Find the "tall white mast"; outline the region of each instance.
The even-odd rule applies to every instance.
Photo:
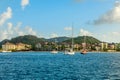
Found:
[[[74,36],[73,27],[73,22],[72,25],[72,38],[71,36],[72,40],[72,51],[74,50],[73,46],[74,48],[74,43],[73,34]]]

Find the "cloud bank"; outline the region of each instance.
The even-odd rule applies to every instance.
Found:
[[[13,24],[16,24],[9,21],[12,19],[12,15],[13,13],[11,7],[9,7],[6,9],[7,10],[1,13],[0,14],[0,41],[4,40],[5,39],[10,39],[17,36],[29,35],[33,35],[37,36],[38,35],[36,31],[34,31],[32,27],[28,26],[22,26],[22,24],[23,23],[19,22],[15,25]],[[23,9],[28,5],[29,5],[29,0],[21,0],[21,5]]]
[[[2,26],[8,19],[12,18],[12,9],[9,7],[8,7],[6,12],[3,12],[0,16],[0,26]]]
[[[98,19],[93,21],[93,24],[97,25],[104,24],[109,24],[116,23],[120,23],[120,1],[115,1],[114,7],[109,11],[103,15],[98,18]]]
[[[80,29],[80,36],[92,36],[92,33],[86,30],[82,29]]]
[[[0,28],[0,35],[1,33],[0,37],[0,41],[6,39],[10,39],[17,36],[30,35],[28,34],[33,35],[37,35],[36,31],[34,31],[31,27],[27,26],[25,28],[21,28],[21,24],[23,24],[19,22],[19,24],[18,22],[16,26],[12,26],[14,25],[11,23],[7,23],[7,26],[3,28],[3,26],[1,30]]]

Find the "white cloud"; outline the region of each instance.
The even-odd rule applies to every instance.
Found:
[[[9,7],[8,6],[7,11],[0,15],[0,26],[2,26],[5,22],[7,20],[11,18],[12,16],[12,9]]]
[[[19,36],[23,36],[24,34],[24,32],[22,31],[25,31],[20,29],[20,28],[22,24],[23,23],[19,22],[17,24],[13,29],[15,34]]]
[[[112,35],[115,36],[120,36],[120,32],[112,32]]]
[[[120,32],[114,31],[112,32],[108,32],[100,34],[94,34],[95,37],[101,41],[106,42],[115,42],[119,43],[120,42],[120,38],[119,35],[120,37]]]
[[[120,23],[120,1],[115,1],[114,9],[113,7],[112,10],[109,11],[103,15],[93,22],[93,23],[98,25],[101,24],[107,24],[116,23]]]
[[[65,27],[64,30],[67,31],[71,31],[72,29],[72,27]]]
[[[51,38],[54,38],[59,36],[55,33],[52,33],[51,36]]]
[[[1,27],[0,32],[1,36],[0,34],[0,41],[4,40],[5,39],[10,39],[17,36],[29,35],[33,35],[37,36],[36,30],[35,32],[31,27],[26,26],[28,27],[23,28],[21,27],[22,25],[20,24],[23,24],[19,22],[16,26],[12,26],[14,25],[12,23],[8,23],[7,26],[3,27]]]
[[[21,5],[23,10],[28,4],[29,6],[29,0],[21,0]]]
[[[92,36],[92,33],[86,30],[82,29],[80,29],[80,36]]]
[[[6,29],[8,34],[13,35],[14,31],[13,33],[12,27],[13,27],[12,23],[8,23],[8,25],[7,29]]]
[[[13,23],[8,23],[8,29],[11,29],[13,25],[11,24]]]
[[[27,33],[25,34],[37,35],[37,34],[31,27],[27,26],[26,28],[25,26],[25,29]]]
[[[0,34],[0,40],[7,39],[8,35],[7,37],[7,31],[5,30],[1,30],[0,32],[1,36]]]
[[[17,36],[21,36],[25,35],[25,33],[21,31],[20,30],[17,34],[19,35]]]

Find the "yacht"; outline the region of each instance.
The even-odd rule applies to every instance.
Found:
[[[65,54],[74,55],[75,53],[72,49],[68,51],[65,51]]]
[[[67,51],[65,51],[65,54],[74,55],[75,54],[74,49],[74,45],[73,32],[73,25],[72,27],[72,33],[71,42],[72,40],[71,48]]]

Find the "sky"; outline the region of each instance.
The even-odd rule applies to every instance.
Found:
[[[100,40],[100,41],[111,42],[115,42],[119,43],[120,41],[120,0],[0,0],[0,41],[4,40],[5,39],[9,39],[13,38],[17,36],[30,35],[34,35],[40,37],[49,38],[65,36],[71,37],[72,31],[71,31],[73,28],[74,36],[74,37],[86,35],[87,36],[92,36]]]

